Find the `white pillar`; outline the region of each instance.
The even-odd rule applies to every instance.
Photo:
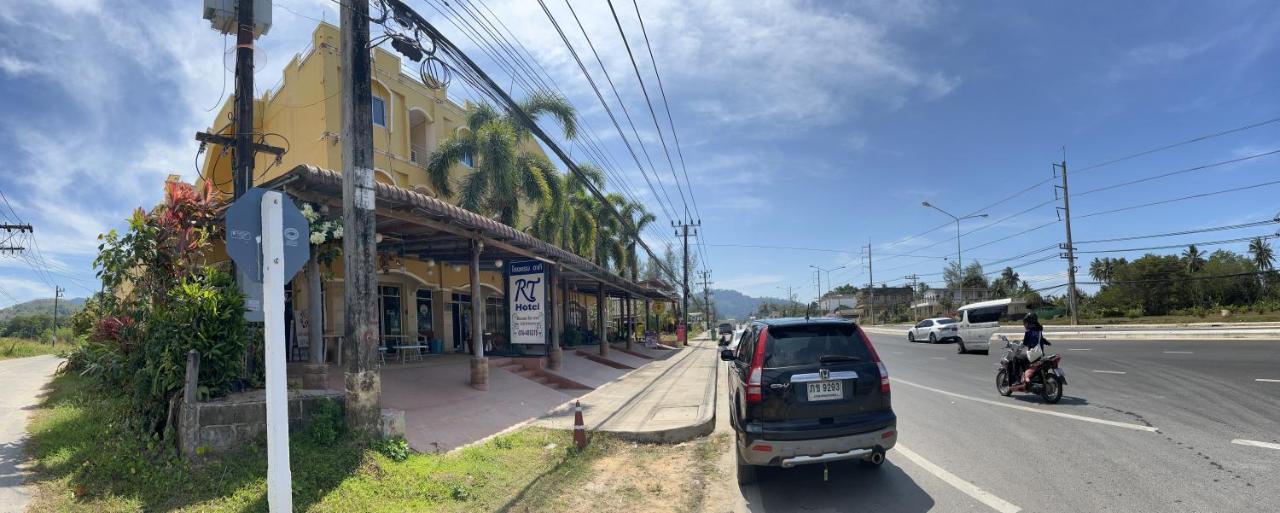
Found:
[[[289,462],[288,403],[286,388],[286,362],[284,276],[284,250],[282,232],[282,193],[270,191],[263,195],[261,208],[262,224],[261,249],[262,253],[264,332],[268,457],[267,494],[269,510],[274,513],[292,512],[291,481]]]

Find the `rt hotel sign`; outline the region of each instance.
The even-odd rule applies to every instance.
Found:
[[[508,293],[511,336],[511,343],[539,345],[546,343],[546,318],[545,271],[543,262],[535,260],[511,261],[508,268]]]

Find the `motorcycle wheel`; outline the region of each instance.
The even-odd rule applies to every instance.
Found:
[[[1046,373],[1044,377],[1044,383],[1041,395],[1045,402],[1052,404],[1059,402],[1063,394],[1063,389],[1060,381],[1058,377],[1051,373]]]
[[[996,376],[996,387],[999,394],[1006,397],[1012,395],[1011,385],[1007,371],[1004,369],[1000,369]]]

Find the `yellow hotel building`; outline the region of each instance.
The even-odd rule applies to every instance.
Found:
[[[288,149],[279,162],[271,154],[257,154],[254,185],[270,181],[302,164],[335,171],[342,170],[341,121],[340,28],[323,22],[314,29],[311,45],[285,65],[281,81],[254,102],[254,130],[265,135],[258,141]],[[418,79],[401,71],[401,58],[379,47],[372,51],[375,181],[438,197],[429,184],[425,168],[428,157],[441,141],[464,128],[466,108],[448,100],[444,88],[429,88]],[[380,323],[384,347],[436,339],[442,342],[444,352],[466,351],[471,337],[470,279],[467,267],[408,256],[381,255],[384,263],[378,274]],[[503,351],[507,323],[502,269],[492,265],[480,272],[487,350]],[[328,361],[334,361],[337,346],[334,342],[342,333],[342,263],[340,258],[323,270],[323,333]],[[296,306],[307,303],[306,273],[298,273],[287,296],[290,301],[290,360],[306,360],[308,309]],[[211,144],[204,159],[200,181],[211,181],[220,192],[229,196],[232,188],[231,149]],[[565,323],[572,326],[588,326],[588,315],[594,317],[596,297],[571,292]],[[234,100],[230,98],[218,113],[210,132],[230,135]],[[467,163],[459,163],[451,172],[454,181],[469,172]],[[523,209],[525,218],[514,228],[523,229],[532,209]],[[335,211],[326,218],[341,219]]]

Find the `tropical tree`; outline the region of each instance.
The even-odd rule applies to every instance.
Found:
[[[1271,246],[1266,240],[1261,237],[1255,237],[1249,244],[1248,249],[1255,267],[1259,271],[1271,271],[1274,267],[1274,255]]]
[[[1191,244],[1182,254],[1183,261],[1184,261],[1188,272],[1193,273],[1198,272],[1203,269],[1205,262],[1204,254],[1198,250],[1194,244]]]
[[[443,141],[428,159],[427,171],[430,182],[437,192],[447,198],[453,198],[457,192],[460,207],[494,217],[504,224],[514,225],[520,217],[522,199],[540,205],[550,205],[560,200],[562,182],[557,179],[554,166],[540,153],[532,150],[530,129],[510,112],[500,112],[490,104],[482,102],[469,107],[466,114],[466,129]],[[553,93],[536,92],[520,104],[520,108],[534,118],[545,114],[553,117],[561,124],[565,137],[571,139],[576,135],[576,112],[566,99]],[[462,178],[457,191],[449,171],[460,161],[474,162],[474,171]]]
[[[587,255],[595,236],[596,223],[592,210],[595,200],[588,194],[587,183],[601,189],[605,182],[603,170],[591,164],[579,164],[578,168],[583,176],[571,172],[560,176],[562,195],[549,205],[543,205],[534,217],[530,230],[536,236],[580,255]]]

